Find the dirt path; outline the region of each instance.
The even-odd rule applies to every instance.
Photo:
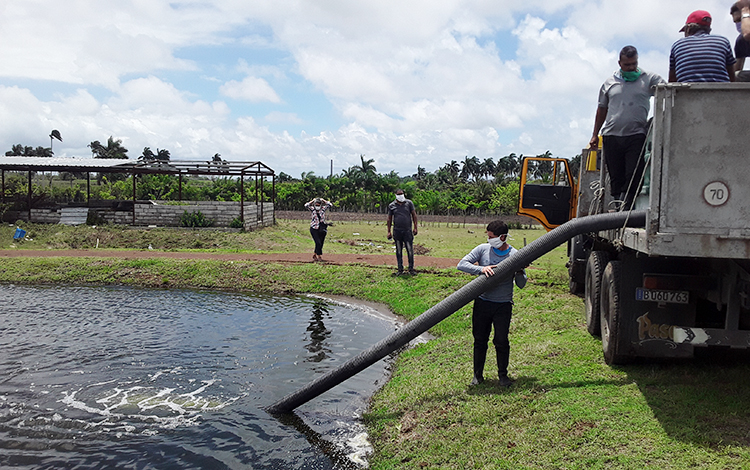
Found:
[[[86,257],[135,259],[158,258],[191,259],[244,260],[290,263],[313,263],[312,253],[280,253],[268,254],[234,253],[182,252],[175,252],[136,250],[105,250],[101,249],[81,250],[0,250],[0,258],[23,257]],[[395,255],[341,254],[324,254],[324,263],[339,265],[350,264],[362,264],[374,266],[396,266]],[[421,268],[455,268],[459,260],[450,258],[440,258],[415,255],[415,263],[417,270]]]

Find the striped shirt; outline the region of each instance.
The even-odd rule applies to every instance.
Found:
[[[674,70],[678,82],[729,82],[730,80],[727,69],[734,65],[736,61],[732,53],[731,45],[727,39],[721,36],[710,35],[704,31],[700,31],[693,35],[679,39],[673,44],[670,55],[670,69]]]

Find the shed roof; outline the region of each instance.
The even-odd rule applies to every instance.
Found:
[[[167,163],[153,162],[148,163],[136,160],[81,158],[0,156],[0,169],[8,171],[62,171],[91,172],[176,174],[242,176],[275,176],[274,170],[259,161],[234,162],[230,161],[183,161],[173,160]]]

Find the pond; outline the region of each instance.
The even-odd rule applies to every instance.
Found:
[[[211,291],[142,289],[121,287],[51,287],[0,285],[0,468],[176,468],[331,469],[360,468],[370,447],[359,419],[371,395],[387,378],[388,360],[384,360],[305,405],[280,422],[262,409],[373,345],[399,327],[394,320],[371,309],[321,298],[265,296]]]

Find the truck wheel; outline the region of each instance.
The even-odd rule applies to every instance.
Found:
[[[585,280],[586,262],[589,250],[585,246],[585,242],[582,235],[578,235],[568,241],[568,250],[569,260],[567,264],[569,275],[569,290],[571,294],[577,295],[583,293],[585,289]]]
[[[585,274],[586,264],[581,262],[575,261],[569,268],[569,292],[574,295],[578,295],[584,292],[585,288]]]
[[[586,324],[588,332],[595,337],[601,335],[600,320],[600,305],[602,280],[602,276],[609,259],[609,253],[605,251],[593,251],[588,258],[585,271],[585,300]]]
[[[624,364],[628,362],[629,356],[624,353],[622,345],[623,341],[621,301],[621,266],[619,261],[610,261],[604,271],[602,282],[601,309],[601,334],[604,357],[607,364]]]

